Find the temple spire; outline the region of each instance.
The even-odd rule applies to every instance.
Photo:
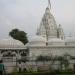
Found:
[[[52,1],[48,0],[48,6],[51,10],[51,2]]]

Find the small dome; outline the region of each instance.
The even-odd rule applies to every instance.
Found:
[[[45,14],[43,15],[50,14],[51,16],[50,9],[47,7],[45,11]]]
[[[65,43],[64,40],[57,38],[52,38],[54,39],[50,39],[48,42],[48,45],[58,46],[62,46],[66,44]]]
[[[75,46],[75,37],[69,37],[65,39],[65,44],[69,46]]]
[[[37,41],[46,42],[46,39],[41,36],[35,36],[30,40],[33,41]]]
[[[28,44],[30,46],[45,46],[46,44],[46,39],[41,36],[34,36]]]
[[[0,48],[20,48],[24,47],[23,43],[20,42],[20,41],[10,38],[8,39],[0,39]]]
[[[65,42],[75,42],[75,37],[67,37],[65,40]]]

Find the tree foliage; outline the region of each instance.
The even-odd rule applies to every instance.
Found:
[[[27,37],[27,33],[23,32],[25,31],[21,31],[18,29],[14,29],[9,32],[9,36],[10,36],[15,39],[20,41],[25,45],[28,41]]]
[[[49,56],[41,56],[41,55],[37,57],[36,61],[50,61],[51,59],[51,57]]]

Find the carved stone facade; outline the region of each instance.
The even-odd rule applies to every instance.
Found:
[[[15,68],[18,69],[19,68],[18,64],[21,62],[19,61],[23,62],[21,61],[25,62],[23,61],[28,59],[28,54],[27,56],[28,52],[27,53],[28,50],[24,48],[25,49],[19,49],[21,48],[18,49],[0,49],[0,60],[2,60],[4,64],[6,72],[8,73],[13,72]]]
[[[32,40],[28,42],[30,43],[27,44],[27,48],[29,49],[29,53],[30,61],[38,59],[36,58],[41,55],[42,56],[51,56],[52,55],[54,57],[63,56],[64,54],[68,54],[66,55],[70,56],[69,59],[70,65],[71,63],[72,63],[72,65],[69,66],[71,67],[69,68],[73,68],[73,64],[74,64],[75,64],[75,59],[73,59],[72,61],[71,57],[74,57],[75,58],[75,38],[69,37],[65,39],[64,32],[60,24],[59,27],[56,23],[54,16],[51,14],[51,10],[48,6],[45,11],[45,14],[44,14],[39,27],[37,30],[37,33],[35,37],[34,35],[34,39],[30,39]]]
[[[45,37],[45,38],[48,37],[48,39],[53,38],[59,38],[64,39],[64,34],[63,30],[60,26],[59,24],[59,28],[57,25],[54,17],[51,13],[50,11],[51,11],[48,6],[45,11],[45,14],[44,14],[42,19],[40,25],[39,29],[37,31],[37,35],[39,35]]]

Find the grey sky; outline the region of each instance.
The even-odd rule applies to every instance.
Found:
[[[28,33],[29,36],[35,35],[37,27],[39,26],[41,19],[45,11],[45,9],[48,5],[48,1],[46,0],[0,0],[0,38],[7,38],[8,36],[9,31],[14,28],[18,28],[22,30],[23,30]],[[51,4],[52,8],[51,11],[54,16],[56,20],[57,24],[61,24],[64,30],[66,35],[68,35],[70,32],[74,37],[75,35],[75,0],[51,0]]]

